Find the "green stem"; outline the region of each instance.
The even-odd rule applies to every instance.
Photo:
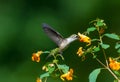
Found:
[[[116,80],[118,80],[118,82],[120,82],[120,80],[119,79],[109,67],[109,66],[104,65],[98,58],[95,59],[105,68],[109,71]]]
[[[120,81],[119,79],[109,67],[107,67],[108,71],[113,75],[116,80]]]
[[[44,82],[47,82],[47,78],[46,76]]]
[[[101,62],[97,57],[96,59],[103,67],[107,68],[107,66]]]
[[[109,67],[106,55],[105,51],[102,47],[102,50],[104,57],[107,67]],[[103,43],[102,38],[103,37],[99,34],[100,39],[100,43]]]
[[[105,60],[107,67],[109,67],[106,55],[105,50],[102,48],[103,53]]]

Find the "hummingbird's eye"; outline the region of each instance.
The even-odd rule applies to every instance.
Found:
[[[78,34],[77,36],[76,34],[76,38],[79,38]]]
[[[73,37],[78,38],[78,34],[77,36],[75,33]]]

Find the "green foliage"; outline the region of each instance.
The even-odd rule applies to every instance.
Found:
[[[45,51],[42,53],[50,53],[50,51]]]
[[[120,53],[120,43],[118,41],[115,46],[115,49],[117,49],[117,52]]]
[[[96,82],[96,80],[98,76],[101,71],[101,68],[99,68],[94,70],[90,73],[89,78],[89,82]]]
[[[95,31],[97,29],[94,27],[89,27],[91,28],[87,28],[87,33]]]
[[[99,39],[93,39],[90,41],[94,42],[95,41],[99,41]]]
[[[55,66],[52,66],[48,65],[48,73],[50,74],[55,70]]]
[[[104,20],[97,19],[96,27],[97,25],[99,27],[104,25]]]
[[[107,49],[111,46],[110,45],[101,43],[102,44],[100,44],[103,49]]]
[[[93,50],[93,52],[97,52],[101,50],[100,49],[99,47],[95,47]]]
[[[107,33],[103,35],[106,36],[109,38],[117,40],[120,40],[120,37],[116,34],[115,34],[111,33],[113,34]]]
[[[69,70],[69,66],[65,65],[58,65],[58,69],[62,70],[63,73],[67,73]]]
[[[116,49],[120,48],[120,44],[118,43],[116,43],[115,48]]]
[[[120,49],[118,49],[117,52],[120,53]]]
[[[49,77],[51,75],[47,72],[45,73],[40,75],[41,80],[42,79],[46,77]]]

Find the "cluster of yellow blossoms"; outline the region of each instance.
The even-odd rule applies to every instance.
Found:
[[[109,67],[113,70],[118,71],[120,68],[120,62],[118,62],[115,60],[111,58],[109,58]]]
[[[87,46],[91,45],[91,39],[89,37],[78,32],[78,34],[80,42],[84,42],[87,43]],[[78,51],[77,52],[78,56],[82,56],[84,54],[83,47],[79,47]]]

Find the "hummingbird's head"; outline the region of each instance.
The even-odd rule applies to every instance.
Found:
[[[71,38],[76,39],[78,39],[79,36],[75,34],[73,34],[69,37]]]
[[[78,39],[78,35],[74,34],[72,34],[68,39],[72,42]]]

